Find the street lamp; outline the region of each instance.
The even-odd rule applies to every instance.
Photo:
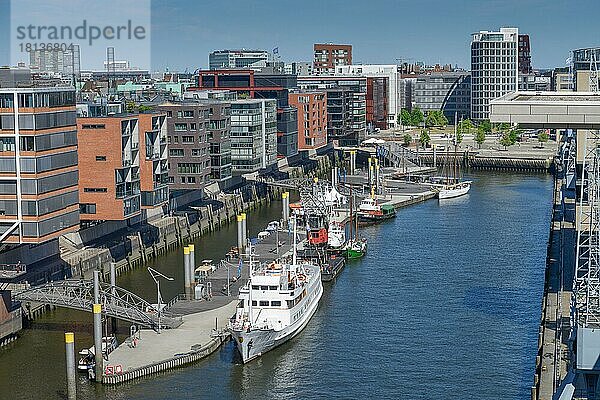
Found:
[[[163,278],[169,281],[173,281],[175,278],[169,277],[154,269],[148,266],[148,271],[156,284],[157,288],[157,301],[158,331],[156,332],[160,333],[161,324],[160,323],[161,309],[162,303],[162,299],[160,291],[160,282],[158,278]]]

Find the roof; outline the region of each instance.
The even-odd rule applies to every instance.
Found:
[[[600,129],[600,93],[582,92],[512,92],[490,102],[490,122],[505,122],[519,124],[527,128],[572,129]]]

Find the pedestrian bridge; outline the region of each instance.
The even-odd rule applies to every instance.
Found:
[[[160,328],[175,328],[182,324],[183,320],[181,316],[172,313],[161,311],[160,318],[155,306],[133,293],[119,287],[101,283],[99,295],[103,314],[109,317],[113,317],[156,330]],[[68,279],[44,284],[14,293],[14,299],[20,301],[31,301],[90,312],[94,303],[94,285],[92,280]]]

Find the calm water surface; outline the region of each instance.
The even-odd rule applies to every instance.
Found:
[[[552,176],[498,173],[476,173],[471,176],[475,181],[469,196],[442,202],[435,200],[400,210],[395,221],[363,229],[362,234],[369,239],[369,253],[364,260],[350,263],[333,285],[327,285],[319,309],[304,332],[293,340],[245,366],[236,364],[234,343],[229,343],[212,356],[192,366],[116,387],[104,387],[88,382],[80,375],[79,398],[120,399],[249,399],[261,398],[294,399],[303,398],[528,399],[533,374],[552,195]],[[0,351],[0,399],[63,399],[65,386],[63,331],[75,329],[77,349],[91,345],[91,314],[65,310],[59,310],[41,319],[9,348]],[[203,258],[218,259],[236,239],[235,224],[197,242],[196,252]],[[165,299],[174,296],[182,284],[182,255],[175,251],[153,262],[161,271],[176,277],[178,283],[161,285]],[[146,270],[138,269],[119,278],[118,283],[151,300],[155,295],[154,286]],[[249,226],[254,234],[280,215],[280,202],[250,214]]]

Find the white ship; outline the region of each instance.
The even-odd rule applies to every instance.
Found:
[[[239,301],[234,318],[230,322],[229,329],[245,364],[297,335],[308,323],[316,310],[323,291],[319,266],[308,264],[282,264],[272,263],[253,272],[248,282],[240,291]]]
[[[343,224],[339,222],[330,222],[328,229],[328,247],[333,250],[340,250],[345,246],[346,242],[346,235],[345,228]]]

